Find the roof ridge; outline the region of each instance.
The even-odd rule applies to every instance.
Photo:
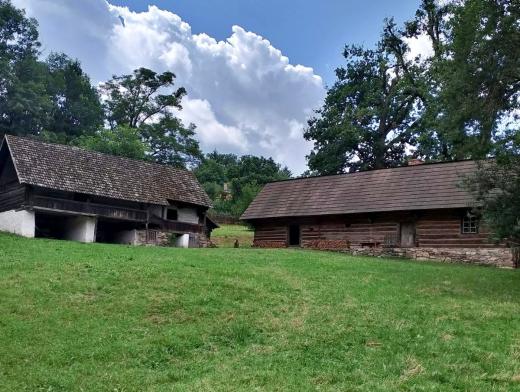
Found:
[[[31,137],[6,134],[5,133],[4,138],[8,144],[8,139],[18,139],[25,140],[36,143],[49,146],[54,146],[71,149],[72,150],[78,150],[90,153],[108,157],[116,159],[129,161],[134,162],[141,164],[147,164],[152,166],[165,167],[165,168],[177,170],[193,174],[192,171],[185,168],[176,167],[172,165],[162,163],[154,162],[121,156],[110,154],[88,149],[87,148],[71,145],[53,142],[44,141]]]
[[[436,165],[453,164],[457,163],[472,162],[477,162],[480,160],[472,159],[460,159],[462,160],[445,161],[429,162],[425,162],[421,164],[415,165],[410,165],[394,167],[383,168],[375,169],[370,169],[349,173],[323,174],[325,175],[314,175],[306,177],[302,176],[294,178],[283,179],[272,181],[266,184],[270,184],[286,182],[295,181],[315,179],[334,177],[349,176],[357,175],[366,173],[384,171],[389,171],[401,169],[411,168],[428,167]]]

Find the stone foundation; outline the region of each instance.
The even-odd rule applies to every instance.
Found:
[[[172,236],[176,234],[170,232],[157,230],[148,230],[148,235],[146,230],[137,230],[135,237],[135,245],[162,246],[169,246],[173,247],[177,246],[182,247],[188,247],[173,240],[172,242]],[[189,247],[195,247],[204,248],[209,246],[210,242],[205,234],[198,234],[192,233],[188,235],[192,237],[192,239],[186,242]]]
[[[287,246],[286,242],[284,241],[263,241],[255,240],[253,243],[253,247],[262,248],[286,248]]]
[[[448,262],[454,262],[512,268],[515,267],[513,260],[512,253],[509,248],[420,248],[353,248],[345,251],[354,255],[385,256],[396,257],[400,257],[418,260],[426,260]]]
[[[433,248],[419,247],[415,248],[357,247],[351,247],[348,241],[344,240],[312,240],[312,241],[302,241],[302,248],[307,249],[338,251],[352,254],[353,255],[361,255],[381,257],[399,257],[420,260],[425,260],[447,262],[454,262],[512,268],[516,267],[511,249],[503,247],[501,248]],[[254,247],[263,248],[287,248],[286,241],[254,241]]]
[[[170,233],[162,231],[156,230],[136,230],[135,245],[140,245],[163,246],[170,246]]]

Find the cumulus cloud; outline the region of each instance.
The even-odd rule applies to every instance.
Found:
[[[429,58],[434,55],[433,45],[430,38],[427,34],[423,34],[416,37],[408,38],[403,39],[409,45],[409,51],[406,56],[410,59],[414,59],[418,57],[424,60]]]
[[[225,152],[271,156],[287,165],[297,174],[305,169],[305,156],[312,146],[302,138],[302,133],[307,119],[321,103],[325,93],[322,80],[311,68],[294,64],[266,39],[239,26],[232,26],[230,36],[225,40],[219,41],[206,34],[193,34],[190,25],[174,13],[151,5],[146,12],[134,12],[125,7],[114,6],[102,0],[79,1],[63,0],[14,0],[15,4],[26,8],[29,15],[37,18],[40,23],[41,38],[47,48],[65,52],[81,60],[85,68],[97,82],[106,80],[113,74],[127,73],[142,65],[158,71],[170,70],[176,73],[179,83],[189,91],[180,116],[186,123],[192,122],[198,126],[197,135],[204,150],[209,151],[215,149]]]

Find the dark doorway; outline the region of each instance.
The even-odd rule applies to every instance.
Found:
[[[406,223],[401,223],[401,247],[407,247],[405,248],[415,247],[415,224],[412,222],[404,222]]]
[[[35,215],[35,237],[38,238],[66,239],[67,227],[69,223],[71,218],[68,216],[51,214],[47,214],[38,212]]]
[[[290,225],[289,228],[289,246],[300,246],[300,226],[298,225]]]
[[[96,242],[115,244],[134,244],[136,240],[136,235],[134,230],[140,228],[139,224],[131,222],[127,222],[99,219],[97,223],[96,232]]]

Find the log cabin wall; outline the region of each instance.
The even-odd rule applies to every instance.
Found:
[[[275,219],[265,219],[252,222],[255,228],[254,245],[260,247],[288,247],[288,225],[300,225],[301,246],[305,248],[324,249],[375,248],[386,247],[401,247],[401,228],[404,224],[411,223],[415,226],[415,233],[412,247],[445,248],[463,248],[496,247],[500,246],[489,240],[489,231],[481,224],[478,233],[472,234],[463,234],[461,228],[463,215],[468,211],[461,209],[454,210],[437,210],[431,211],[358,214],[354,215]]]
[[[287,221],[276,221],[264,220],[255,223],[254,242],[254,246],[264,248],[282,248],[288,246],[288,230]]]
[[[504,245],[496,244],[490,240],[490,231],[482,224],[479,225],[478,233],[470,234],[463,234],[461,228],[463,216],[468,211],[460,210],[435,210],[437,211],[423,212],[416,223],[416,244],[418,247],[441,248],[465,248],[496,247],[501,247]]]

